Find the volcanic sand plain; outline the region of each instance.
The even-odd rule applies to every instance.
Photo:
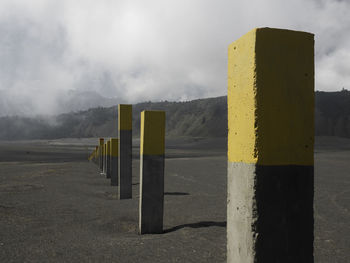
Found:
[[[87,159],[97,142],[97,138],[85,139],[36,140],[28,141],[0,142],[0,262],[226,262],[226,155],[227,147],[225,138],[179,138],[167,139],[166,144],[164,208],[164,234],[138,235],[139,163],[139,140],[133,139],[133,198],[128,200],[117,200],[117,187],[110,186],[110,181],[100,174],[98,167]],[[317,137],[315,148],[315,262],[350,262],[350,182],[349,178],[350,158],[350,139],[331,137]]]

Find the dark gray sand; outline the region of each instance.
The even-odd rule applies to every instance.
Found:
[[[134,140],[133,181],[133,199],[118,201],[116,187],[110,186],[110,182],[99,174],[97,166],[87,160],[88,153],[92,151],[98,139],[73,139],[45,141],[0,142],[0,262],[225,262],[226,250],[226,139],[189,139],[184,138],[168,140],[166,153],[164,234],[139,236],[137,232],[138,220],[139,172],[138,149],[138,141]],[[349,178],[350,158],[350,140],[346,139],[324,137],[317,139],[315,154],[315,262],[349,262],[350,232],[350,182]]]

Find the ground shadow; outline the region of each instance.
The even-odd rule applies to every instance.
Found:
[[[164,192],[164,195],[189,195],[189,193],[183,192]]]
[[[185,224],[181,225],[168,229],[164,230],[163,233],[166,233],[173,232],[186,227],[195,228],[199,228],[215,226],[222,227],[226,227],[226,221],[221,222],[207,221],[203,221],[201,222],[189,224]]]

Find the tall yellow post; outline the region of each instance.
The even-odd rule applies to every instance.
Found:
[[[107,142],[105,142],[103,146],[103,175],[106,175],[107,169]]]
[[[139,234],[154,233],[163,233],[163,218],[164,196],[164,164],[165,142],[165,111],[144,111],[141,113],[140,144],[140,186],[139,209]]]
[[[99,158],[99,165],[101,173],[102,173],[103,169],[103,152],[104,138],[99,138],[99,154],[98,152]]]
[[[230,45],[228,51],[228,184],[227,217],[227,262],[313,262],[313,223],[314,161],[313,157],[314,137],[314,35],[309,33],[269,28],[259,28],[251,31]]]
[[[119,139],[117,138],[111,138],[111,146],[110,150],[111,158],[110,156],[111,162],[111,185],[113,186],[117,186],[118,184],[118,165],[119,147]]]
[[[118,189],[119,199],[127,199],[132,198],[132,105],[128,105],[118,104],[118,125],[119,147],[119,155],[118,170],[119,168],[118,177],[119,175],[118,182],[119,180]]]
[[[96,165],[98,161],[97,162],[98,158],[98,151],[99,147],[97,146],[96,145],[95,150],[94,154],[95,152],[94,157],[94,161]]]
[[[110,154],[111,142],[109,139],[106,144],[106,178],[110,179],[111,178],[110,169]]]

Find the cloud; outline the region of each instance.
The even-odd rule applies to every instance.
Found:
[[[150,0],[119,1],[103,0],[99,1],[89,0],[80,1],[60,0],[2,0],[0,4],[0,96],[0,110],[5,114],[52,114],[70,110],[61,103],[72,91],[94,91],[106,97],[115,97],[122,101],[135,102],[149,100],[185,100],[226,94],[227,45],[255,27],[274,27],[306,31],[315,33],[316,47],[316,89],[329,91],[350,87],[349,66],[350,48],[350,37],[347,33],[350,28],[350,19],[347,14],[350,9],[350,3],[346,1],[322,0],[304,0],[286,1],[270,0],[264,1],[194,0],[190,1]]]

